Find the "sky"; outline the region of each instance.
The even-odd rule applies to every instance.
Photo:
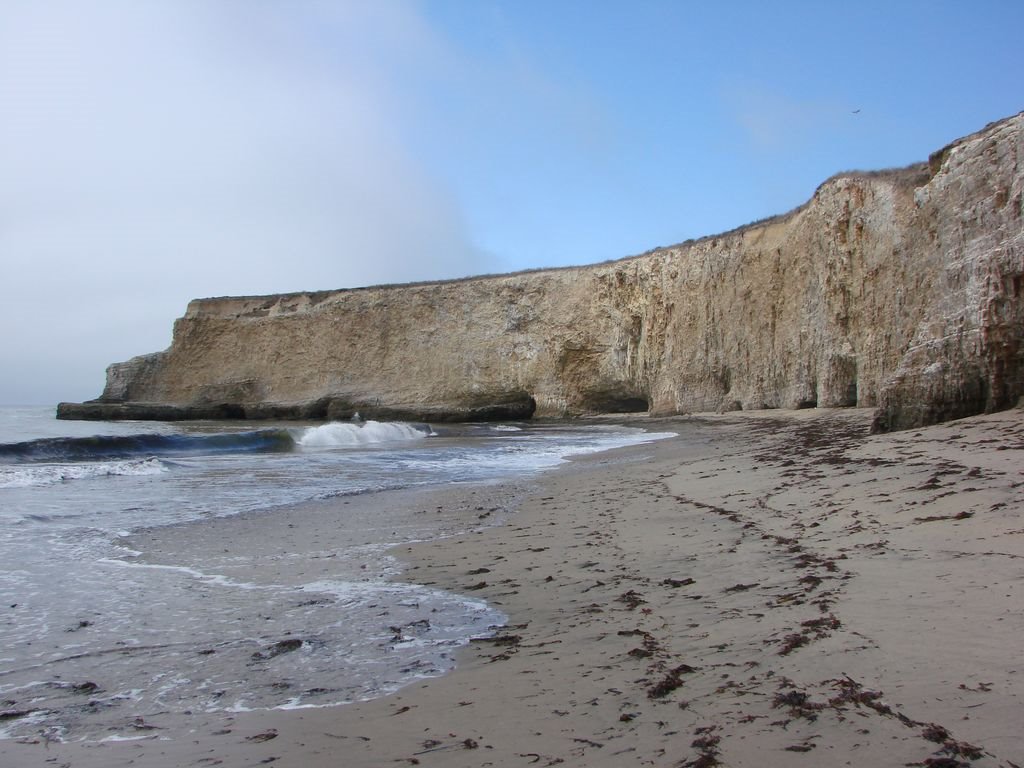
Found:
[[[46,404],[97,397],[107,364],[168,347],[173,324],[191,298],[344,288],[599,262],[723,231],[788,210],[807,200],[822,181],[838,171],[904,166],[993,121],[1024,110],[1020,44],[1024,4],[1018,1],[704,2],[645,0],[0,0],[0,404]]]

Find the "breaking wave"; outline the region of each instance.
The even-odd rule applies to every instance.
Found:
[[[432,434],[428,426],[418,426],[397,422],[385,422],[367,421],[365,422],[334,422],[306,429],[297,439],[297,444],[304,448],[323,448],[366,445],[367,444],[422,439]]]
[[[107,435],[49,438],[0,445],[0,464],[123,461],[140,458],[188,455],[287,452],[297,449],[344,447],[422,438],[431,435],[429,428],[400,423],[368,422],[335,422],[308,428],[279,428],[209,434],[166,434],[146,433],[131,435]],[[78,470],[69,470],[67,480]],[[96,464],[97,473],[104,474]]]
[[[0,461],[34,462],[87,461],[136,458],[140,456],[250,452],[287,451],[292,449],[294,442],[288,430],[268,429],[244,432],[191,435],[146,433],[131,435],[99,435],[84,437],[66,437],[50,438],[0,445]]]

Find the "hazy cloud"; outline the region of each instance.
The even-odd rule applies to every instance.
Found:
[[[802,100],[791,98],[777,89],[764,84],[747,83],[728,86],[722,91],[725,108],[757,151],[774,151],[799,149],[807,143],[824,135],[832,135],[849,130],[852,107],[833,100]]]
[[[401,74],[411,68],[451,67],[445,48],[411,6],[403,3],[132,1],[0,0],[0,280],[3,285],[0,401],[41,401],[95,396],[102,384],[102,364],[167,346],[171,322],[192,297],[327,288],[466,275],[488,269],[467,236],[454,200],[406,148]],[[46,391],[26,391],[19,381],[47,379]]]

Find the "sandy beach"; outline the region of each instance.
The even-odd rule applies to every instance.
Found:
[[[37,738],[0,742],[0,766],[26,766],[389,766],[873,766],[1024,767],[1024,412],[1019,409],[888,435],[869,436],[871,411],[848,409],[741,413],[636,423],[680,433],[678,438],[581,459],[522,488],[455,487],[429,494],[378,494],[358,503],[420,505],[426,513],[481,521],[476,532],[411,546],[397,553],[409,566],[401,578],[485,599],[509,617],[506,627],[458,652],[455,672],[416,683],[382,699],[322,709],[167,716],[138,723],[138,740],[64,744]],[[335,501],[246,524],[218,521],[235,546],[253,552],[253,567],[272,567],[277,554],[329,549]]]

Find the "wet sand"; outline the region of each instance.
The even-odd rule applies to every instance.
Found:
[[[128,766],[674,766],[1024,766],[1024,412],[1018,410],[890,435],[868,436],[869,410],[742,413],[656,423],[679,430],[680,438],[586,458],[543,478],[504,525],[413,546],[396,553],[409,564],[401,578],[485,599],[508,616],[508,625],[459,653],[457,670],[372,701],[322,709],[169,716],[139,723],[137,741],[61,744],[41,738],[0,742],[0,766]],[[305,517],[275,522],[253,535],[270,542],[287,527],[289,552],[330,548],[331,517],[328,505]],[[455,487],[416,502],[486,522],[491,490]]]

